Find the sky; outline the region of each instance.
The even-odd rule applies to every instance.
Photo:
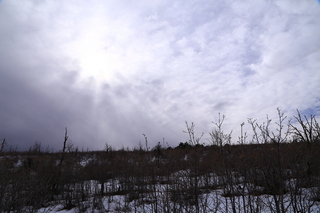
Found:
[[[250,132],[249,117],[261,123],[266,121],[266,115],[275,120],[278,107],[290,118],[299,110],[304,114],[320,115],[320,3],[315,0],[245,0],[241,1],[223,0],[203,0],[191,1],[173,0],[135,1],[113,0],[71,0],[67,1],[47,0],[1,0],[0,5],[0,139],[6,138],[7,144],[26,150],[36,142],[56,150],[62,149],[66,126],[70,142],[81,149],[102,150],[106,143],[115,148],[128,147],[138,147],[140,143],[144,144],[144,133],[148,139],[148,146],[153,147],[160,141],[175,146],[188,140],[185,122],[194,122],[196,136],[204,135],[201,142],[209,144],[209,133],[214,127],[213,122],[217,122],[219,113],[226,116],[223,126],[225,132],[232,131],[232,142],[237,143],[241,123],[245,121],[244,130]]]

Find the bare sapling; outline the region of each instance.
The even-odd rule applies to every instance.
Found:
[[[224,120],[226,116],[227,115],[222,115],[222,118],[219,112],[219,117],[218,122],[212,122],[215,126],[215,128],[209,133],[211,137],[211,139],[212,145],[216,145],[221,147],[226,144],[231,144],[231,140],[232,130],[229,134],[225,134],[222,129],[222,127]]]
[[[310,115],[310,117],[309,119],[306,115],[302,116],[299,110],[297,108],[297,116],[294,116],[294,117],[296,121],[301,126],[297,127],[292,124],[291,123],[292,132],[296,137],[299,141],[308,143],[309,144],[315,142],[320,142],[320,127],[315,117],[315,115]]]

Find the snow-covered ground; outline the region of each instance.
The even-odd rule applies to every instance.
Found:
[[[129,194],[123,195],[95,196],[92,197],[88,200],[81,202],[81,204],[71,209],[64,209],[64,206],[61,204],[39,209],[36,213],[81,213],[124,212],[132,213],[143,212],[147,213],[158,212],[179,212],[183,213],[192,212],[242,212],[271,213],[276,212],[275,199],[279,201],[283,200],[283,205],[286,212],[309,212],[320,213],[320,202],[315,202],[311,200],[311,189],[303,189],[301,195],[293,197],[289,193],[282,196],[284,197],[263,194],[258,196],[249,195],[243,196],[233,196],[229,197],[223,196],[223,189],[208,190],[205,192],[200,194],[198,198],[198,208],[188,200],[181,198],[181,200],[169,200],[168,198],[172,195],[169,189],[172,190],[172,186],[165,184],[157,184],[155,192],[148,192],[140,194],[135,197]],[[95,180],[90,183],[92,187],[96,187],[93,191],[100,187]],[[181,196],[188,196],[188,194],[184,194]]]

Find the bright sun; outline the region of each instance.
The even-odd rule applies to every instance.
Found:
[[[119,54],[114,48],[110,50],[105,48],[106,44],[97,38],[86,36],[73,43],[72,48],[72,57],[76,58],[80,67],[81,79],[85,80],[89,78],[93,78],[96,82],[100,83],[108,81],[111,81],[115,73],[122,68],[123,64],[120,63]]]
[[[84,78],[93,78],[98,82],[106,81],[110,80],[113,74],[113,70],[116,69],[116,64],[113,63],[111,59],[106,58],[106,54],[105,54],[101,51],[88,47],[81,47],[84,48],[79,57],[79,63],[81,70],[81,76]]]

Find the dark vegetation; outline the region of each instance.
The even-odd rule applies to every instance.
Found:
[[[253,127],[253,139],[248,141],[246,133],[242,132],[237,145],[231,145],[231,133],[223,133],[222,126],[225,116],[220,117],[211,133],[211,144],[207,145],[200,144],[202,135],[198,137],[194,131],[194,124],[186,124],[189,141],[180,144],[174,148],[160,142],[153,148],[149,150],[146,135],[145,140],[146,146],[141,145],[135,148],[115,150],[107,144],[104,151],[80,151],[68,142],[67,128],[62,145],[63,149],[59,152],[53,152],[42,148],[40,143],[35,143],[27,152],[5,151],[7,141],[3,138],[0,156],[0,212],[36,212],[41,208],[60,204],[66,209],[75,209],[79,212],[84,212],[89,209],[99,212],[107,212],[112,208],[118,212],[251,212],[261,212],[265,210],[272,212],[313,212],[320,199],[320,128],[314,116],[308,117],[300,115],[299,111],[295,119],[297,126],[292,125],[278,109],[279,120],[273,124],[277,126],[273,132],[269,126],[274,123],[269,120],[262,124],[257,124],[255,120],[249,119],[248,123]],[[117,202],[116,197],[123,197],[122,201]]]

